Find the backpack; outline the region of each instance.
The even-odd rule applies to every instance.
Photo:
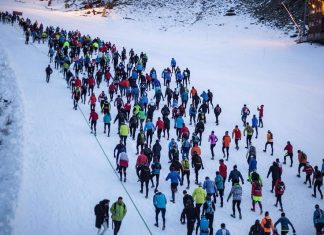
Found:
[[[211,214],[215,211],[214,210],[212,206],[212,202],[213,201],[209,200],[205,202],[207,204],[207,208],[205,209],[205,213],[207,214]]]
[[[270,229],[271,227],[271,219],[266,219],[266,222],[264,226],[265,228]]]
[[[190,165],[188,160],[186,159],[185,158],[182,162],[182,166],[184,170],[189,170],[190,169]]]
[[[278,184],[278,188],[277,186],[279,192],[282,194],[284,193],[285,189],[285,185],[282,181]]]

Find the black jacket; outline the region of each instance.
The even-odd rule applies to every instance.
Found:
[[[94,209],[95,217],[96,215],[96,220],[95,224],[96,228],[100,229],[102,224],[103,224],[105,220],[109,220],[109,200],[105,200],[107,199],[100,201],[99,204],[96,205]],[[107,204],[108,202],[108,205],[105,204]]]

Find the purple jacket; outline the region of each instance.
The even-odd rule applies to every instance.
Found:
[[[210,134],[209,137],[208,142],[210,142],[212,144],[216,144],[218,140],[217,136],[214,134]]]

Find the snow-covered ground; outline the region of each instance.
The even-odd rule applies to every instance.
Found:
[[[133,48],[137,52],[145,51],[149,57],[148,68],[155,67],[159,75],[169,64],[171,57],[175,57],[181,69],[190,68],[192,75],[192,83],[200,91],[210,89],[214,94],[214,104],[219,103],[223,111],[220,118],[220,126],[215,127],[213,114],[209,114],[202,147],[205,170],[201,172],[200,181],[206,176],[214,177],[219,161],[211,161],[207,137],[213,129],[220,140],[226,130],[231,132],[236,123],[241,127],[240,112],[244,102],[250,107],[252,114],[256,114],[256,106],[265,104],[264,128],[259,131],[259,139],[253,142],[258,151],[258,168],[264,181],[263,196],[264,211],[268,210],[275,221],[281,214],[273,205],[276,198],[270,193],[271,179],[266,179],[266,174],[271,163],[276,157],[283,159],[283,147],[289,139],[296,149],[306,152],[312,165],[320,165],[324,148],[322,140],[324,112],[322,108],[324,101],[324,89],[323,70],[324,48],[316,45],[298,44],[280,32],[252,24],[253,20],[244,16],[226,17],[220,15],[207,22],[201,21],[189,26],[159,27],[155,16],[143,16],[145,20],[125,20],[121,14],[110,12],[107,18],[96,16],[83,17],[77,12],[63,12],[46,10],[36,2],[22,3],[7,0],[0,3],[0,10],[22,10],[25,16],[48,25],[59,26],[72,30],[78,29],[82,32],[114,42],[119,47]],[[15,183],[9,184],[14,192],[2,194],[0,223],[5,227],[4,234],[9,234],[8,218],[12,218],[11,225],[14,234],[95,234],[93,207],[101,198],[108,198],[113,202],[121,194],[125,199],[128,209],[120,234],[147,234],[146,228],[118,180],[94,137],[89,134],[88,126],[81,113],[72,109],[72,99],[61,74],[55,71],[49,84],[45,83],[44,70],[49,61],[46,46],[35,44],[28,46],[24,45],[24,38],[19,28],[1,24],[0,44],[8,58],[8,65],[14,72],[18,88],[8,86],[9,94],[15,94],[22,102],[16,104],[18,112],[23,109],[22,128],[16,128],[23,133],[22,143],[17,147],[8,147],[6,151],[15,150],[18,159],[7,164],[10,174],[21,165],[21,171],[16,176]],[[310,234],[314,204],[324,202],[311,197],[311,191],[296,176],[297,162],[296,153],[294,168],[284,167],[283,177],[287,187],[283,200],[285,212],[294,224],[299,234]],[[251,212],[250,185],[246,183],[243,187],[244,195],[242,204],[243,221],[230,218],[231,208],[230,202],[222,208],[217,205],[213,228],[218,228],[223,221],[234,235],[245,234],[257,218],[261,218],[258,213]],[[153,190],[149,195],[149,200],[140,194],[134,167],[136,159],[134,144],[128,139],[128,151],[130,158],[128,181],[125,185],[153,234],[162,234],[161,230],[154,227],[154,209],[152,204]],[[182,204],[181,192],[184,188],[180,186],[176,204],[167,205],[166,234],[184,234],[185,228],[179,221]],[[98,140],[114,165],[112,152],[119,139],[116,134],[116,125],[112,126],[112,138],[102,135],[103,127],[99,121]],[[236,163],[246,179],[247,167],[244,148],[236,152],[231,144],[230,160],[227,164],[229,171]],[[167,173],[167,142],[163,140],[162,168],[160,190],[170,197],[169,183],[163,181]],[[274,133],[274,156],[262,153],[268,128]],[[220,142],[216,147],[216,159],[222,156]],[[88,119],[89,107],[81,105],[82,110]],[[0,188],[8,187],[8,183],[1,181]],[[14,196],[19,188],[18,199]],[[190,193],[196,186],[191,185]],[[21,137],[18,132],[17,137],[16,142]]]

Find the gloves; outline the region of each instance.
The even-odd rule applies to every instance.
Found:
[[[204,170],[204,167],[201,168]]]
[[[242,181],[242,185],[244,185],[244,181]]]

